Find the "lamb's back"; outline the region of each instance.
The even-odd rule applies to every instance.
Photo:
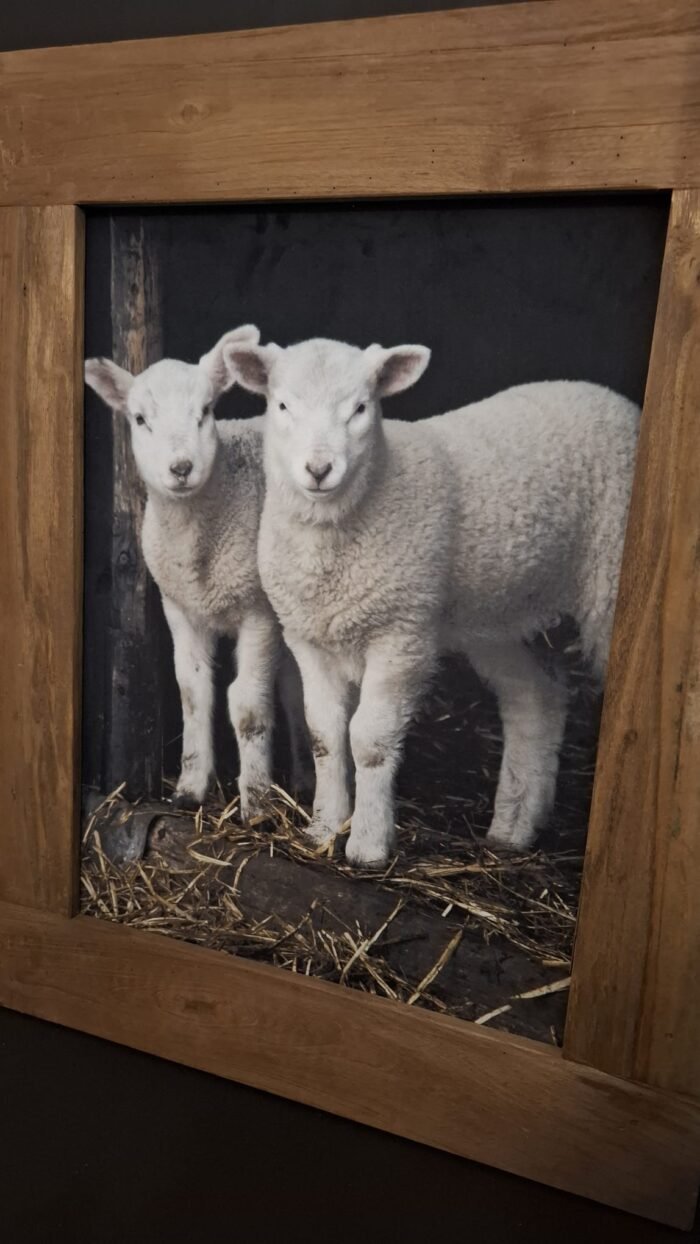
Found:
[[[537,620],[542,610],[572,611],[591,550],[607,544],[614,550],[619,546],[626,516],[634,466],[639,417],[638,406],[611,390],[588,382],[552,381],[517,386],[471,405],[421,422],[443,445],[452,465],[456,496],[456,529],[453,592],[462,616],[492,628],[500,617]]]

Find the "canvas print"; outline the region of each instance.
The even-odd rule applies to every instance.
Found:
[[[385,997],[558,1044],[562,1038],[590,798],[668,208],[664,195],[552,199],[95,213],[89,217],[86,316],[86,519],[82,901],[85,912]]]

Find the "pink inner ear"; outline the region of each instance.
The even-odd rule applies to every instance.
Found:
[[[268,379],[268,372],[265,363],[256,350],[252,348],[247,349],[234,346],[228,351],[228,358],[240,383],[256,392],[266,392]]]
[[[377,380],[377,386],[380,396],[389,396],[410,387],[421,375],[425,365],[422,355],[412,349],[398,350],[387,357],[380,369]]]
[[[114,410],[126,412],[127,406],[128,394],[134,379],[130,374],[108,359],[88,360],[85,370],[85,381],[102,399],[109,406]]]
[[[209,357],[206,369],[216,397],[231,386],[232,382],[224,355],[223,349],[219,349]]]

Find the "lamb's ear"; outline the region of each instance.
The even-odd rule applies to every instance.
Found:
[[[129,392],[134,382],[134,378],[129,372],[115,364],[112,360],[99,357],[86,360],[84,369],[85,381],[102,399],[109,406],[115,411],[124,414],[128,414],[128,398]]]
[[[420,345],[404,345],[386,349],[374,343],[365,352],[371,366],[371,374],[374,379],[377,396],[381,398],[403,391],[417,382],[427,367],[431,356],[430,348]]]
[[[280,347],[273,343],[263,346],[232,343],[225,348],[225,357],[232,379],[246,389],[253,392],[267,395],[271,368],[275,360],[282,352]]]
[[[260,333],[257,327],[253,325],[243,325],[224,334],[212,349],[203,355],[199,360],[199,364],[206,372],[212,385],[214,401],[218,398],[221,394],[231,388],[236,378],[231,372],[226,362],[225,355],[226,347],[233,343],[250,344],[257,344],[260,338]]]

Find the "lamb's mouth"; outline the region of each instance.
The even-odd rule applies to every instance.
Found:
[[[171,495],[178,496],[183,496],[191,494],[197,490],[198,486],[197,484],[182,482],[184,483],[168,484],[167,487],[168,491]]]
[[[314,499],[323,498],[335,495],[339,490],[341,484],[335,484],[328,487],[323,487],[309,488],[305,486],[303,488],[304,494],[310,499]]]

